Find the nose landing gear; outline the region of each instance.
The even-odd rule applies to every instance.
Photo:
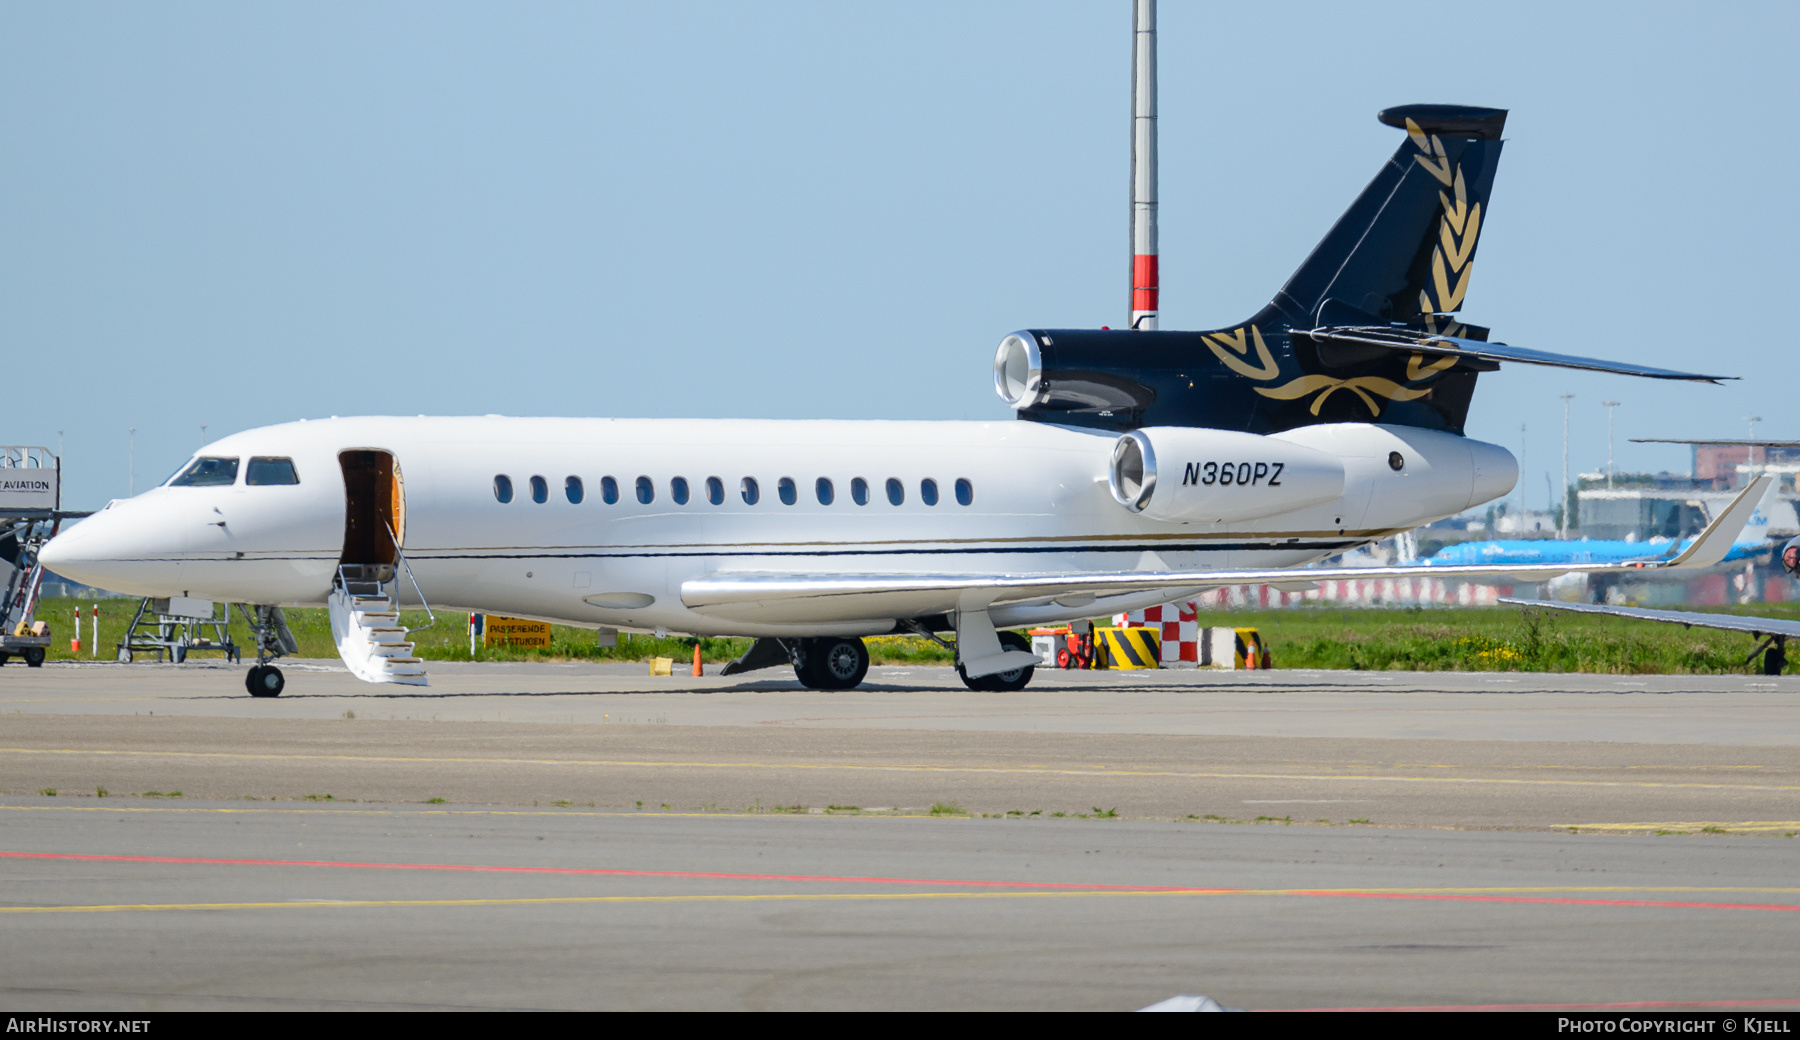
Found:
[[[257,664],[250,669],[245,680],[246,689],[252,697],[278,697],[284,689],[285,679],[280,669],[267,662],[298,652],[297,644],[279,607],[271,605],[253,606],[241,603],[238,607],[256,639]]]

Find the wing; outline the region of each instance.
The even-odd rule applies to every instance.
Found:
[[[1680,555],[1609,564],[1465,565],[1425,568],[1416,565],[1362,568],[1343,571],[1284,569],[1010,575],[741,573],[716,575],[682,583],[681,601],[695,612],[726,619],[792,624],[835,621],[917,617],[1025,603],[1058,604],[1076,609],[1099,598],[1160,591],[1168,601],[1186,598],[1212,588],[1248,584],[1287,584],[1331,577],[1381,578],[1418,576],[1479,578],[1507,575],[1536,582],[1567,573],[1706,568],[1723,560],[1773,478],[1766,474],[1756,478]]]
[[[1709,613],[1670,611],[1591,604],[1581,604],[1501,598],[1499,602],[1515,606],[1561,610],[1580,613],[1600,614],[1723,630],[1746,632],[1758,637],[1766,635],[1800,636],[1800,621]]]

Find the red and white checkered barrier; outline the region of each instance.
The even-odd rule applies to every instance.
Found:
[[[1165,667],[1199,666],[1199,629],[1194,601],[1183,603],[1174,603],[1116,615],[1114,619],[1115,625],[1122,627],[1145,627],[1160,628],[1160,663]]]
[[[1265,585],[1240,585],[1211,590],[1191,601],[1200,609],[1270,609],[1303,604],[1338,604],[1347,606],[1420,605],[1457,606],[1493,606],[1500,597],[1512,594],[1510,587],[1478,584],[1421,576],[1406,578],[1361,579],[1354,578],[1318,580],[1319,588],[1302,592],[1283,592]]]
[[[1270,609],[1307,604],[1336,604],[1346,606],[1419,605],[1494,606],[1500,596],[1512,594],[1510,588],[1451,581],[1427,577],[1405,578],[1319,580],[1319,588],[1303,592],[1284,592],[1265,585],[1239,585],[1210,590],[1195,599],[1116,615],[1113,622],[1120,627],[1158,627],[1163,667],[1197,667],[1203,657],[1199,643],[1208,627],[1200,625],[1200,611],[1231,609]]]

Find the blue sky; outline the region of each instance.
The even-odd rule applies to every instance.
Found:
[[[137,488],[163,478],[208,435],[306,416],[373,413],[939,418],[1008,418],[990,383],[993,346],[1014,327],[1120,325],[1127,309],[1129,3],[691,4],[33,4],[0,2],[0,324],[14,379],[0,441],[66,445],[66,505],[91,508],[127,491],[127,428],[137,426]],[[1793,116],[1800,6],[1771,4],[1164,4],[1160,13],[1163,327],[1210,328],[1246,317],[1273,293],[1398,142],[1373,114],[1395,103],[1446,101],[1512,108],[1508,140],[1464,315],[1515,345],[1748,376],[1722,389],[1512,366],[1481,381],[1468,432],[1517,450],[1527,425],[1525,490],[1540,505],[1545,470],[1560,474],[1561,401],[1573,391],[1573,467],[1595,469],[1605,458],[1604,398],[1617,399],[1620,467],[1686,469],[1686,449],[1628,445],[1627,436],[1742,436],[1751,413],[1765,435],[1800,437],[1785,376],[1787,307],[1796,280]]]

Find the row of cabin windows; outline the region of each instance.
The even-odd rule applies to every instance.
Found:
[[[229,486],[236,485],[240,461],[239,457],[196,457],[167,482],[167,486]],[[245,475],[245,484],[250,486],[295,485],[300,482],[292,458],[255,456],[250,458]]]
[[[669,497],[678,505],[687,505],[694,491],[685,477],[674,477],[669,480]],[[655,501],[657,490],[654,482],[648,476],[638,476],[633,489],[637,502],[648,505]],[[723,481],[716,476],[706,478],[704,485],[706,500],[714,506],[725,504],[726,491]],[[756,505],[761,499],[761,487],[755,477],[743,477],[739,485],[739,495],[747,505]],[[821,477],[814,482],[814,494],[821,505],[832,505],[838,496],[831,478]],[[551,491],[545,477],[534,475],[527,480],[531,500],[540,504],[547,503]],[[792,478],[784,477],[777,482],[776,493],[783,505],[795,505],[799,495],[798,486]],[[493,484],[494,495],[500,503],[510,503],[514,497],[514,483],[508,475],[496,475]],[[870,484],[860,476],[850,481],[850,498],[858,506],[870,504],[871,496]],[[571,504],[580,504],[585,496],[583,481],[578,476],[567,476],[564,481],[564,495]],[[895,507],[906,501],[907,487],[897,478],[888,478],[884,488],[887,499]],[[620,486],[613,476],[603,476],[600,482],[601,499],[608,505],[620,502]],[[919,483],[919,498],[927,506],[936,506],[941,495],[935,479],[927,478]],[[962,506],[971,506],[974,497],[972,484],[967,478],[958,478],[953,485],[955,500]]]

